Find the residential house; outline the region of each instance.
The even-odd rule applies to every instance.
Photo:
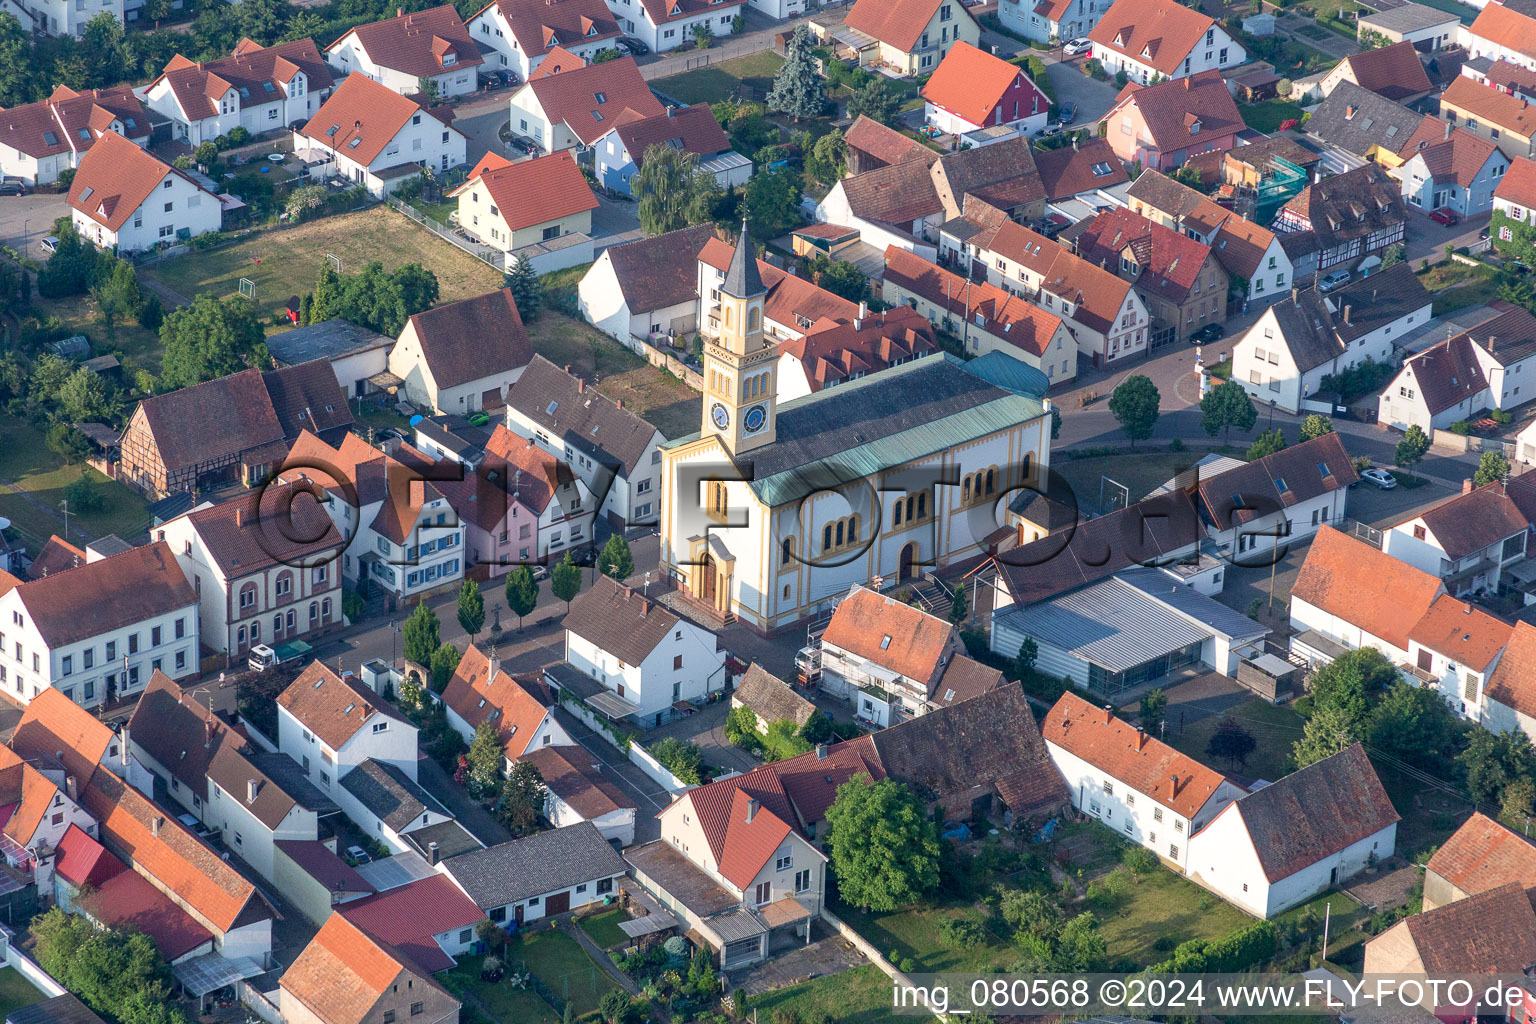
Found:
[[[276,367],[283,368],[322,359],[329,363],[345,396],[360,398],[380,390],[370,379],[386,372],[389,350],[396,340],[340,318],[333,318],[270,336],[268,340],[268,350]]]
[[[361,931],[398,950],[410,964],[425,973],[435,973],[453,968],[456,958],[475,953],[478,941],[477,928],[485,919],[485,914],[446,877],[434,874],[345,905],[337,913]],[[384,1019],[369,1017],[367,1024]]]
[[[436,869],[454,883],[493,923],[514,929],[615,897],[618,883],[628,871],[624,860],[593,823],[584,821],[444,859]]]
[[[1518,730],[1536,739],[1536,690],[1532,686],[1532,671],[1536,669],[1536,628],[1523,621],[1517,621],[1492,674],[1487,680],[1482,693],[1482,724],[1493,732],[1513,732]]]
[[[910,159],[922,159],[926,165],[937,159],[937,153],[921,143],[863,115],[859,115],[845,132],[845,141],[848,145],[848,176],[855,176],[876,168],[903,162]]]
[[[793,688],[761,667],[757,662],[753,662],[738,682],[730,698],[732,710],[744,707],[752,711],[756,718],[756,729],[765,735],[773,723],[784,720],[792,722],[797,730],[803,729],[817,710],[813,703],[795,692]]]
[[[126,779],[136,788],[142,789],[150,783],[150,776],[121,737],[93,714],[52,689],[44,691],[25,707],[8,745],[18,755],[38,769],[57,786],[68,792],[71,777],[78,793],[99,767]]]
[[[859,64],[887,67],[900,76],[920,75],[934,70],[955,46],[962,43],[977,46],[980,42],[980,27],[963,4],[952,0],[857,0],[844,17],[845,30],[834,37],[856,51]]]
[[[1505,60],[1483,57],[1464,61],[1456,72],[1482,84],[1491,86],[1509,95],[1528,98],[1536,93],[1536,71]]]
[[[78,779],[68,775],[61,786],[8,747],[0,747],[0,839],[0,855],[8,866],[37,888],[38,893],[45,898],[55,893],[55,873],[62,864],[61,848],[65,835],[71,830],[93,837],[97,831],[96,820],[79,804]]]
[[[467,20],[467,29],[491,67],[512,72],[518,81],[526,81],[553,48],[559,47],[585,61],[590,61],[599,50],[612,48],[621,30],[603,0],[562,0],[558,3],[546,4],[524,0],[493,0]]]
[[[664,114],[646,117],[624,118],[599,139],[594,149],[596,179],[605,186],[623,194],[632,194],[631,179],[641,168],[646,152],[658,145],[698,156],[700,171],[711,175],[723,190],[744,187],[752,171],[752,160],[732,149],[727,137],[707,103],[698,103],[680,108],[669,105]]]
[[[1415,423],[1427,432],[1445,427],[1488,409],[1514,409],[1530,401],[1534,393],[1523,371],[1529,366],[1536,370],[1536,317],[1521,307],[1498,301],[1492,305],[1493,316],[1405,361],[1398,375],[1383,389],[1378,420],[1402,430]]]
[[[1455,597],[1497,592],[1504,584],[1504,574],[1512,564],[1527,558],[1527,536],[1532,524],[1503,481],[1475,487],[1467,479],[1461,494],[1446,500],[1391,527],[1382,535],[1383,551],[1443,580],[1447,593]]]
[[[294,1024],[366,1024],[377,1021],[419,1018],[426,1024],[458,1024],[461,1004],[432,977],[430,970],[415,963],[408,954],[379,940],[341,914],[332,914],[279,979],[278,1002],[283,1019]]]
[[[619,402],[587,389],[584,381],[536,355],[507,395],[507,426],[510,431],[536,444],[568,465],[592,493],[598,514],[607,516],[610,524],[639,525],[658,521],[659,511],[660,431]],[[551,547],[560,541],[551,535]]]
[[[310,176],[333,174],[363,186],[376,198],[381,198],[427,167],[437,174],[466,162],[466,136],[451,125],[448,113],[425,107],[360,73],[347,76],[310,121],[293,132],[294,155],[312,164]]]
[[[638,39],[657,54],[681,47],[694,47],[700,37],[713,38],[728,36],[736,31],[737,19],[744,17],[745,0],[721,0],[717,3],[710,3],[705,0],[609,0],[609,8],[623,32]],[[779,0],[785,13],[774,16],[789,17],[796,12],[795,0]],[[773,0],[753,0],[756,6],[769,6]]]
[[[211,955],[217,961],[212,932],[142,875],[130,869],[97,841],[78,833],[74,844],[84,856],[77,855],[77,862],[94,861],[88,874],[66,876],[61,865],[56,888],[67,898],[70,912],[79,914],[96,927],[140,930],[147,936],[169,965],[179,966]]]
[[[1409,205],[1427,212],[1447,209],[1461,216],[1471,216],[1491,210],[1494,190],[1509,165],[1509,159],[1494,142],[1431,115],[1427,116],[1400,152],[1404,162],[1392,172],[1402,184],[1402,194]]]
[[[1346,81],[1408,107],[1425,97],[1431,90],[1431,84],[1414,43],[1403,41],[1348,55],[1323,77],[1320,88],[1325,97],[1331,94],[1339,83]]]
[[[1143,300],[1152,321],[1150,344],[1181,343],[1202,326],[1225,323],[1230,279],[1209,246],[1123,208],[1114,208],[1074,227],[1072,243],[1081,257],[1115,272],[1134,287]]]
[[[1483,6],[1472,24],[1460,33],[1460,41],[1467,51],[1469,59],[1485,57],[1495,60],[1503,60],[1528,69],[1536,69],[1536,13],[1523,3],[1491,3]]]
[[[1284,777],[1229,804],[1191,839],[1187,872],[1189,877],[1245,911],[1267,920],[1348,879],[1394,854],[1398,815],[1359,743]]]
[[[345,78],[356,72],[403,96],[422,93],[432,98],[446,100],[478,91],[477,69],[485,60],[453,5],[447,4],[355,27],[325,48],[326,60]]]
[[[265,480],[283,459],[287,444],[307,430],[334,444],[348,433],[353,421],[347,398],[324,361],[317,360],[265,372],[251,369],[141,400],[123,433],[117,478],[155,499],[179,493],[219,488],[238,481],[251,485]]]
[[[88,832],[78,825],[71,825],[54,845],[52,894],[57,905],[67,913],[76,913],[76,902],[83,891],[100,889],[108,880],[127,870],[126,866],[108,851]],[[90,827],[91,832],[97,831],[93,820]]]
[[[98,0],[94,3],[84,3],[79,0],[72,4],[64,0],[15,0],[6,10],[16,16],[21,25],[37,36],[82,36],[89,21],[100,14],[107,14],[120,25],[125,24],[127,5],[121,0]]]
[[[1422,906],[1426,912],[1514,882],[1526,889],[1536,886],[1536,845],[1519,833],[1477,810],[1447,839],[1438,847],[1425,866]]]
[[[1401,199],[1401,187],[1381,166],[1366,164],[1349,171],[1324,178],[1308,186],[1284,204],[1271,225],[1291,259],[1294,279],[1302,280],[1358,260],[1405,241],[1406,211]]]
[[[982,201],[1020,222],[1038,220],[1044,213],[1045,188],[1035,165],[1033,142],[1027,138],[1013,137],[991,144],[941,155],[928,169],[946,220],[960,217],[967,202]]]
[[[388,764],[414,781],[418,756],[416,727],[351,676],[340,677],[317,661],[310,664],[277,698],[278,736],[268,738],[276,741],[277,749],[295,761],[322,793],[336,799],[336,781],[366,762]]]
[[[665,115],[665,109],[651,92],[633,58],[628,56],[598,64],[578,66],[557,74],[550,74],[546,65],[511,95],[510,103],[512,131],[536,142],[547,154],[578,147],[593,148],[621,117],[638,115],[643,118]],[[653,0],[676,3],[681,0]],[[552,54],[564,53],[557,48]]]
[[[1423,121],[1422,115],[1395,101],[1347,80],[1338,82],[1306,123],[1305,130],[1331,150],[1326,166],[1336,174],[1354,169],[1364,162],[1377,163],[1390,170],[1400,162],[1398,154]]]
[[[38,185],[54,183],[62,170],[78,167],[80,159],[106,131],[121,135],[137,145],[148,146],[152,129],[142,104],[129,85],[80,92],[58,85],[48,99],[0,110],[0,173]]]
[[[1405,3],[1400,6],[1376,11],[1369,10],[1361,11],[1357,20],[1357,30],[1362,38],[1368,33],[1374,33],[1391,43],[1410,42],[1421,52],[1431,53],[1457,44],[1461,22],[1449,12],[1417,3]]]
[[[1339,435],[1331,432],[1212,475],[1202,474],[1197,484],[1201,510],[1211,527],[1210,538],[1238,564],[1264,565],[1284,546],[1298,542],[1331,523],[1340,523],[1346,516],[1348,489],[1360,479]]]
[[[1023,69],[962,40],[951,48],[921,90],[925,103],[924,120],[942,131],[959,136],[995,127],[1010,128],[1022,135],[1034,135],[1046,126],[1050,112],[1050,101]]]
[[[1478,723],[1486,717],[1487,710],[1484,694],[1513,630],[1510,623],[1450,594],[1442,594],[1408,634],[1411,672],[1420,681],[1436,687],[1454,714]]]
[[[322,501],[339,533],[350,540],[341,559],[342,577],[369,594],[379,590],[391,605],[454,584],[464,576],[465,530],[444,494],[433,482],[434,475],[457,479],[462,471],[449,467],[440,468],[420,452],[400,443],[393,457],[369,445],[356,434],[348,434],[336,449],[306,431],[294,444],[284,463],[284,482],[309,481],[308,486],[323,488],[331,500]]]
[[[812,921],[820,916],[824,897],[827,858],[800,831],[784,785],[771,765],[685,792],[657,816],[661,823],[661,839],[630,849],[624,855],[638,883],[708,944],[723,970],[733,970],[764,959],[775,950],[805,943]]]
[[[1146,168],[1170,171],[1183,165],[1190,156],[1208,152],[1224,152],[1236,145],[1236,135],[1246,127],[1219,71],[1210,71],[1149,85],[1127,84],[1103,120],[1107,126],[1105,139],[1117,157],[1128,163],[1140,162]],[[1197,19],[1203,17],[1186,8],[1178,8]]]
[[[1076,254],[1069,248],[1011,221],[1000,211],[979,202],[968,202],[964,218],[945,223],[941,237],[942,255],[984,267],[987,282],[1029,300],[1062,318],[1079,351],[1097,367],[1147,349],[1150,322],[1146,305],[1130,282]]]
[[[896,245],[930,259],[937,255],[932,239],[939,225],[945,221],[944,206],[936,192],[930,167],[939,160],[936,155],[932,160],[912,158],[852,174],[837,182],[817,206],[814,215],[815,222],[851,227],[858,232],[861,241],[877,249]]]
[[[781,402],[820,391],[938,351],[933,329],[925,316],[907,305],[897,305],[888,310],[856,317],[851,322],[821,319],[799,338],[786,339],[779,344],[776,398]]]
[[[241,126],[252,134],[286,130],[297,121],[309,121],[334,85],[332,75],[311,38],[265,47],[243,37],[229,57],[199,63],[177,54],[143,93],[145,105],[171,121],[173,138],[194,149]]]
[[[1359,279],[1325,296],[1313,288],[1293,288],[1289,296],[1273,304],[1233,347],[1232,376],[1259,406],[1270,402],[1294,415],[1330,400],[1321,396],[1324,379],[1370,361],[1382,364],[1394,361],[1398,342],[1431,321],[1433,299],[1406,262]]]
[[[1072,381],[1076,376],[1078,347],[1061,318],[990,283],[970,281],[895,245],[887,248],[882,298],[889,304],[908,304],[925,318],[940,325],[948,333],[959,337],[968,356],[1000,351],[1044,373],[1052,385]]]
[[[488,294],[441,305],[410,316],[389,356],[389,371],[401,379],[404,396],[415,404],[441,413],[452,412],[466,415],[481,411],[497,412],[505,406],[505,396],[532,358],[532,347],[510,290],[506,288]]]
[[[392,855],[410,851],[420,852],[421,845],[430,853],[430,843],[420,844],[408,838],[409,834],[446,824],[453,828],[456,824],[451,813],[396,764],[369,758],[342,774],[339,785],[332,791],[341,810],[362,832],[385,846]]]
[[[642,339],[681,338],[697,330],[698,300],[696,285],[698,254],[714,231],[713,226],[704,224],[607,248],[582,278],[578,288],[578,302],[583,317],[599,330],[632,349],[643,350]]]
[[[207,503],[156,528],[155,536],[169,545],[199,600],[200,640],[206,649],[226,655],[233,663],[244,657],[252,646],[263,643],[273,647],[295,640],[312,640],[342,624],[339,560],[345,543],[314,495],[287,484],[249,493],[219,504]]]
[[[562,152],[514,163],[489,151],[469,173],[464,183],[448,194],[458,200],[458,226],[479,242],[505,252],[508,271],[521,259],[537,260],[533,265],[540,274],[591,261],[591,211],[600,205],[569,151]]]
[[[1440,96],[1440,116],[1452,124],[1458,124],[1479,137],[1493,142],[1510,161],[1531,156],[1536,149],[1536,110],[1531,110],[1529,99],[1511,95],[1491,86],[1481,84],[1464,75],[1456,78]],[[1498,191],[1503,185],[1502,179],[1495,188],[1495,204]]]
[[[1522,885],[1512,882],[1440,907],[1409,916],[1365,943],[1365,972],[1387,975],[1407,974],[1438,976],[1448,972],[1486,974],[1518,974],[1536,962],[1536,912]],[[1447,1013],[1452,999],[1421,994],[1419,1005],[1424,1011]],[[1465,1011],[1470,1013],[1475,1007],[1467,1004]]]
[[[861,306],[763,260],[755,260],[755,266],[765,290],[762,307],[763,331],[771,339],[795,340],[808,333],[819,321],[827,320],[848,324],[860,316]],[[736,244],[711,236],[697,255],[698,326],[706,340],[719,337],[722,330],[721,290],[736,250]]]
[[[605,702],[616,710],[612,718],[630,717],[635,725],[648,729],[678,716],[677,702],[705,699],[709,693],[723,688],[726,680],[725,655],[715,634],[613,579],[602,576],[571,602],[565,620],[565,662],[593,682],[578,697],[607,693],[619,699]]]
[[[198,599],[166,542],[156,542],[90,561],[76,568],[24,583],[7,574],[2,578],[9,586],[0,597],[0,686],[11,700],[23,706],[51,687],[82,707],[94,708],[140,692],[156,669],[178,679],[198,673]]]
[[[1006,0],[997,8],[1000,19],[1005,26],[1037,42],[1063,41],[1081,37],[1090,32],[1104,12],[1109,9],[1112,0],[1049,0],[1032,4],[1027,0]]]
[[[80,235],[100,248],[131,253],[181,241],[220,229],[222,222],[221,200],[187,174],[166,164],[124,136],[108,130],[79,159],[68,197],[71,220]]]
[[[1244,303],[1272,300],[1285,294],[1292,281],[1292,263],[1274,233],[1229,209],[1218,205],[1199,192],[1154,170],[1149,170],[1140,175],[1127,193],[1132,210],[1210,246],[1217,260],[1230,276],[1234,292]]]
[[[1177,79],[1243,64],[1249,59],[1245,49],[1212,18],[1169,0],[1116,0],[1087,36],[1093,44],[1093,55],[1111,76],[1122,70],[1134,81],[1146,86],[1159,77]]]
[[[450,726],[470,745],[480,724],[489,722],[496,728],[505,754],[505,770],[510,771],[513,762],[531,752],[554,745],[568,745],[574,742],[554,716],[549,697],[540,697],[534,690],[543,690],[542,683],[527,684],[503,670],[495,659],[487,657],[472,643],[466,649],[458,666],[441,695]]]
[[[1493,204],[1495,214],[1525,224],[1536,223],[1536,160],[1516,156],[1495,190]],[[1494,219],[1498,242],[1508,242],[1513,240],[1513,229],[1507,224],[1497,223],[1497,215]]]
[[[1312,662],[1332,660],[1334,650],[1374,647],[1395,664],[1408,664],[1409,634],[1445,590],[1440,580],[1330,526],[1319,526],[1291,592],[1290,621],[1293,632],[1291,650]]]
[[[224,845],[268,881],[276,881],[275,842],[283,840],[318,840],[320,816],[336,813],[338,806],[314,787],[286,754],[267,754],[162,673],[156,673],[128,721],[127,738],[135,755],[155,777],[155,790],[163,786],[170,799],[220,835]]]
[[[633,844],[636,818],[636,805],[603,772],[605,765],[580,744],[570,743],[564,745],[541,746],[522,755],[519,759],[533,766],[538,771],[546,790],[545,817],[560,830],[588,821],[596,827],[603,838],[620,849]]]
[[[378,889],[356,871],[323,840],[276,840],[274,844],[274,885],[313,924],[322,925],[331,917],[336,906],[373,895]]]
[[[1001,672],[966,657],[957,626],[874,590],[856,586],[839,602],[820,639],[821,690],[855,705],[855,717],[881,728],[968,700],[1004,684]]]
[[[1069,691],[1058,700],[1042,722],[1043,738],[1052,760],[1068,784],[1074,808],[1186,871],[1189,864],[1190,840],[1224,808],[1247,792],[1215,771],[1114,715],[1110,706],[1098,707]]]
[[[116,775],[96,770],[82,790],[82,804],[99,822],[102,843],[155,889],[168,898],[211,935],[213,950],[227,959],[251,958],[264,967],[270,963],[274,911],[255,885],[187,829]]]
[[[1071,145],[1036,154],[1035,163],[1048,204],[1118,186],[1130,180],[1129,172],[1106,138],[1083,139],[1074,136]]]

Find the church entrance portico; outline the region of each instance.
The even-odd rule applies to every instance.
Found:
[[[917,576],[918,547],[916,542],[909,542],[901,548],[899,564],[898,582],[904,582]]]

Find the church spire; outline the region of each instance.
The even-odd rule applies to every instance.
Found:
[[[721,287],[724,293],[736,298],[750,298],[765,292],[757,264],[755,253],[746,220],[744,220],[732,259]]]

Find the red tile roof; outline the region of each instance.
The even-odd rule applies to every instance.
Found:
[[[166,82],[182,110],[193,120],[219,116],[221,99],[231,90],[237,92],[242,109],[249,109],[284,99],[296,74],[303,73],[307,80],[306,93],[319,93],[335,84],[330,71],[311,38],[264,47],[247,38],[241,40],[230,57],[198,63],[177,55],[146,89],[151,89],[162,80]]]
[[[116,928],[129,927],[144,932],[153,942],[166,961],[171,962],[213,942],[213,934],[142,876],[132,871],[122,871],[101,884],[94,893],[82,894],[80,901],[89,915],[104,926]]]
[[[299,133],[323,146],[360,164],[370,167],[391,141],[418,114],[436,116],[416,102],[358,72],[347,76]]]
[[[857,0],[844,19],[847,27],[864,33],[904,52],[911,53],[916,47],[923,32],[937,13],[944,0]],[[970,14],[963,6],[956,4],[953,9],[959,15],[970,19]]]
[[[93,146],[114,120],[120,126],[122,134],[133,140],[148,140],[152,130],[145,109],[131,87],[127,85],[80,93],[60,85],[49,99],[0,110],[0,144],[37,158],[73,151],[83,152]]]
[[[1516,97],[1491,87],[1483,85],[1465,76],[1458,76],[1440,96],[1441,103],[1455,108],[1464,116],[1471,116],[1482,123],[1528,140],[1536,135],[1536,111],[1526,99]]]
[[[1143,117],[1156,148],[1161,152],[1172,153],[1189,147],[1196,134],[1193,129],[1198,125],[1198,140],[1205,140],[1239,132],[1245,127],[1234,101],[1220,72],[1213,70],[1144,87],[1129,86],[1117,101],[1115,109],[1127,104],[1134,105]],[[1156,0],[1196,18],[1203,17],[1168,0]],[[1141,0],[1118,0],[1117,7]],[[1095,35],[1109,18],[1108,13],[1095,31]]]
[[[779,354],[792,356],[802,363],[812,391],[867,373],[876,372],[897,363],[938,351],[932,327],[922,315],[904,304],[881,313],[872,314],[857,323],[819,320],[803,338],[780,342]]]
[[[567,71],[584,67],[588,64],[584,58],[560,46],[551,47],[545,57],[528,77],[530,81]]]
[[[192,610],[199,600],[167,544],[156,542],[115,554],[59,574],[20,584],[15,589],[34,626],[51,648],[56,648],[160,615],[188,610],[186,628],[195,633]]]
[[[1055,200],[1075,195],[1092,189],[1110,187],[1129,180],[1129,173],[1106,139],[1094,137],[1076,144],[1036,154],[1036,168],[1048,199]]]
[[[99,888],[106,881],[128,869],[123,863],[77,825],[71,824],[56,847],[55,871],[66,880],[79,887]]]
[[[639,0],[644,8],[646,17],[654,24],[659,26],[669,21],[677,20],[708,11],[713,12],[730,9],[744,4],[746,0]]]
[[[1077,238],[1078,251],[1085,258],[1104,267],[1118,266],[1123,252],[1129,250],[1139,268],[1134,284],[1137,288],[1156,294],[1179,306],[1187,301],[1203,267],[1212,255],[1211,247],[1121,207],[1098,214]]]
[[[1522,156],[1513,160],[1494,191],[1494,198],[1503,200],[1529,208],[1536,208],[1536,161]]]
[[[886,165],[899,163],[909,159],[920,159],[929,164],[938,159],[939,154],[915,140],[860,114],[846,131],[845,140],[850,148],[857,150]]]
[[[721,875],[740,889],[749,886],[767,861],[781,846],[795,819],[779,779],[770,765],[750,772],[690,790],[681,798],[690,802],[708,841]]]
[[[3,824],[3,835],[21,847],[30,847],[38,829],[53,807],[54,801],[62,796],[58,785],[7,747],[0,746],[0,804],[13,808]]]
[[[514,163],[489,153],[472,170],[466,182],[450,194],[456,197],[473,188],[477,182],[484,187],[511,230],[515,230],[551,222],[597,208],[599,203],[568,149],[553,154]]]
[[[505,492],[516,497],[517,502],[537,513],[543,513],[554,493],[555,489],[574,478],[568,465],[542,449],[530,438],[522,438],[499,423],[485,447],[486,462],[499,462]]]
[[[29,578],[36,579],[85,564],[87,556],[84,550],[64,540],[57,535],[52,535],[44,544],[27,570]]]
[[[1536,58],[1536,18],[1498,1],[1484,6],[1468,30],[1473,35],[1502,46],[1506,46],[1529,58]]]
[[[1041,725],[1044,740],[1070,753],[1187,818],[1193,818],[1227,779],[1221,774],[1152,737],[1103,708],[1096,706],[1069,692],[1056,702]]]
[[[634,802],[612,782],[602,775],[602,764],[583,746],[545,746],[523,754],[520,759],[533,765],[539,772],[547,789],[588,821],[619,810],[636,808]]]
[[[530,58],[537,58],[564,44],[591,43],[618,36],[621,30],[603,0],[562,0],[553,4],[540,3],[535,0],[495,0],[471,17],[472,22],[494,7],[506,21],[519,48]]]
[[[67,773],[75,777],[78,785],[82,785],[121,743],[120,738],[92,714],[52,687],[43,689],[26,707],[10,741],[10,748],[24,758],[57,759],[62,762]]]
[[[804,332],[819,320],[850,321],[858,314],[858,305],[804,279],[791,274],[762,260],[757,260],[757,266],[761,279],[768,292],[764,302],[764,318]],[[699,253],[698,260],[724,272],[728,269],[735,252],[735,243],[711,236]]]
[[[1485,685],[1485,696],[1527,716],[1536,717],[1536,627],[1524,621],[1517,621],[1510,635],[1503,654],[1494,672]]]
[[[376,1016],[373,1012],[386,993],[393,995],[404,975],[410,989],[417,980],[446,997],[446,993],[430,975],[412,970],[406,961],[407,951],[396,949],[340,913],[333,913],[280,979],[280,986],[324,1024],[360,1024]]]
[[[531,692],[498,666],[493,679],[490,659],[472,643],[465,651],[456,670],[442,693],[442,701],[473,729],[487,720],[497,727],[502,740],[504,753],[510,761],[524,754],[550,710]]]
[[[551,124],[565,123],[583,144],[590,146],[611,129],[627,109],[643,117],[665,116],[665,109],[652,93],[633,58],[627,57],[572,69],[556,74],[535,76],[522,88],[531,89]]]
[[[1480,812],[1475,812],[1436,851],[1427,863],[1427,871],[1438,875],[1465,894],[1473,895],[1513,882],[1525,888],[1536,887],[1536,845],[1521,835]]]
[[[1400,650],[1407,650],[1409,632],[1428,612],[1443,586],[1439,579],[1328,526],[1321,527],[1313,539],[1291,595],[1346,621]]]
[[[342,905],[335,912],[350,923],[405,953],[421,971],[433,973],[453,966],[453,961],[434,940],[435,935],[475,926],[487,916],[446,875],[435,874],[373,896]]]
[[[441,6],[359,26],[352,30],[373,63],[408,75],[429,77],[482,64],[484,60],[454,6],[446,4]],[[345,34],[326,48],[328,53],[345,38]]]
[[[1212,18],[1172,0],[1116,0],[1087,37],[1095,43],[1123,54],[1168,76],[1177,74],[1183,61],[1216,23]]]
[[[1405,162],[1422,156],[1428,173],[1439,183],[1452,183],[1467,189],[1486,164],[1500,152],[1494,142],[1481,138],[1464,128],[1456,127],[1434,115],[1426,116],[1398,154]]]
[[[232,580],[277,567],[320,564],[316,557],[332,551],[338,557],[344,542],[324,508],[313,493],[290,485],[276,485],[187,513],[184,517],[195,529],[223,575]]]
[[[526,366],[534,353],[510,289],[505,289],[440,305],[409,317],[425,360],[439,389],[445,389]],[[557,189],[545,191],[545,179],[536,173],[522,182],[530,191],[521,193],[521,202],[543,201],[556,210],[566,210],[564,202],[576,207],[583,202],[579,194],[568,192],[573,182],[564,179]],[[519,168],[564,157],[576,184],[595,207],[596,203],[567,150],[553,156],[514,165]],[[495,331],[485,331],[487,324],[496,324]]]
[[[388,718],[404,722],[394,707],[350,676],[340,677],[318,660],[311,663],[277,698],[278,705],[286,709],[318,738],[334,750],[338,750],[368,723]]]
[[[1020,100],[1025,112],[1031,109],[1028,105],[1031,98],[1037,101],[1041,111],[1049,110],[1050,102],[1021,68],[961,40],[950,49],[921,90],[922,98],[976,125],[984,124],[992,112],[1015,83],[1022,83],[1026,95]]]
[[[892,245],[885,252],[885,281],[894,284],[963,319],[971,325],[1036,357],[1042,356],[1062,326],[1061,318],[1021,298],[983,281],[971,283],[908,250]]]
[[[1421,969],[1430,976],[1458,973],[1474,974],[1515,974],[1529,969],[1536,960],[1536,913],[1530,897],[1520,884],[1512,883],[1409,917],[1400,925],[1408,932]]]
[[[340,499],[365,507],[376,502],[382,503],[369,527],[397,544],[409,543],[424,504],[444,496],[431,481],[419,478],[423,469],[434,462],[409,446],[403,445],[396,450],[397,460],[370,445],[354,432],[346,434],[339,448],[333,448],[306,430],[294,443],[284,463],[281,479],[286,482],[309,479]]]
[[[1413,42],[1405,40],[1394,44],[1360,52],[1343,58],[1353,73],[1356,84],[1388,99],[1401,102],[1410,97],[1430,92],[1431,84]],[[1465,81],[1472,85],[1477,86],[1472,80],[1459,77],[1457,81]]]
[[[926,686],[933,682],[949,656],[953,656],[959,646],[958,631],[951,623],[874,590],[860,587],[854,590],[839,602],[823,634],[823,643],[834,645],[854,655],[914,680]]]
[[[120,229],[168,176],[180,176],[217,202],[215,197],[186,174],[173,168],[121,136],[108,131],[81,159],[68,196],[69,207],[115,232]]]
[[[642,166],[645,153],[652,145],[663,145],[703,157],[709,157],[730,149],[730,142],[708,104],[699,103],[687,107],[671,108],[662,115],[621,119],[614,129],[637,167]]]

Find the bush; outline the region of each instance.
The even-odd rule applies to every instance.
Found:
[[[704,767],[702,751],[698,745],[671,737],[663,737],[648,748],[650,755],[675,775],[681,782],[691,785],[702,784]]]
[[[1085,75],[1096,80],[1102,81],[1106,80],[1108,76],[1101,61],[1096,58],[1090,58],[1082,65],[1082,70]]]
[[[1214,940],[1190,940],[1177,947],[1173,956],[1151,968],[1153,973],[1184,973],[1188,972],[1237,973],[1255,968],[1273,959],[1278,948],[1278,933],[1273,922],[1262,921]]]
[[[959,949],[970,949],[985,943],[985,932],[980,923],[967,918],[947,918],[941,924],[939,930],[941,940],[951,947]]]

